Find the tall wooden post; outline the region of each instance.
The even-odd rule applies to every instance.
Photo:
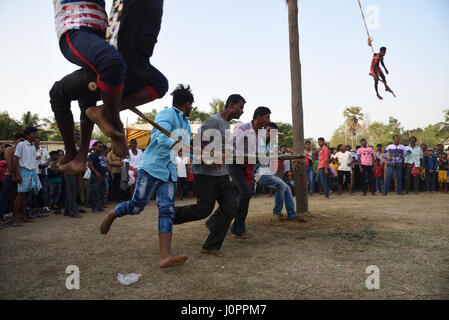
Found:
[[[304,154],[304,134],[303,113],[302,94],[301,69],[299,47],[298,7],[298,0],[288,0],[289,41],[290,45],[290,60],[291,82],[292,113],[293,135],[293,146],[296,154]],[[298,213],[307,213],[308,211],[307,183],[304,162],[300,160],[300,164],[295,173],[296,205]]]

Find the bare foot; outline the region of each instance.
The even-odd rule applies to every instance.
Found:
[[[76,214],[78,215],[71,216],[71,218],[82,218],[84,217],[80,214]]]
[[[383,99],[382,95],[381,97],[380,94],[377,94],[377,96],[380,100],[384,100]]]
[[[18,227],[25,226],[17,221],[12,221],[7,225],[10,226],[14,227]]]
[[[238,239],[245,240],[253,238],[254,236],[246,232],[240,235],[235,235],[235,238]]]
[[[77,157],[74,158],[74,159],[69,162],[65,164],[61,165],[58,166],[58,170],[64,173],[71,175],[73,175],[84,172],[86,169],[86,160],[81,159]]]
[[[89,119],[95,123],[104,134],[112,139],[124,139],[124,134],[122,133],[114,127],[112,123],[107,119],[104,113],[104,107],[100,107],[99,106],[95,107],[91,107],[86,110],[86,114],[89,118]]]
[[[61,159],[59,162],[59,165],[64,165],[68,163],[73,160],[76,156],[75,154],[70,154],[68,151]]]
[[[123,138],[116,139],[111,137],[111,141],[113,152],[116,155],[123,158],[124,157],[126,157],[129,153],[128,148],[125,140],[123,135]]]
[[[201,251],[202,254],[209,254],[214,255],[218,257],[223,257],[224,255],[224,253],[222,251],[214,249],[215,250],[209,250],[202,248]]]
[[[184,254],[180,254],[182,255],[171,255],[165,258],[160,258],[159,261],[159,268],[166,268],[179,266],[181,265],[187,260],[188,256]]]
[[[111,210],[103,220],[101,224],[99,229],[100,229],[101,234],[106,234],[108,233],[113,222],[116,218],[115,212]]]
[[[34,220],[32,219],[25,218],[21,218],[21,220],[23,223],[27,223],[34,222]]]

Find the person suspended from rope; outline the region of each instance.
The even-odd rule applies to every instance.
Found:
[[[375,53],[372,60],[370,74],[374,79],[375,83],[375,87],[376,93],[378,98],[382,100],[384,98],[379,94],[378,89],[378,82],[381,81],[383,82],[385,86],[385,90],[388,91],[392,93],[394,97],[396,97],[394,93],[391,89],[387,84],[386,78],[380,66],[380,63],[388,76],[389,73],[384,63],[384,57],[387,51],[386,47],[381,47],[379,53]]]

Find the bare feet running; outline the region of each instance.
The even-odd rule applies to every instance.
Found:
[[[209,254],[214,255],[218,257],[223,257],[224,255],[224,253],[222,251],[214,249],[215,250],[209,250],[202,248],[201,251],[202,254]]]
[[[103,234],[107,234],[109,231],[112,224],[116,218],[116,216],[114,210],[111,210],[103,220],[101,224],[99,229],[102,235]]]
[[[380,94],[377,94],[377,96],[380,100],[384,100],[383,99],[382,95],[381,97]]]
[[[179,266],[181,265],[187,260],[188,256],[184,254],[180,254],[182,255],[171,255],[167,257],[159,259],[159,268],[166,268]]]

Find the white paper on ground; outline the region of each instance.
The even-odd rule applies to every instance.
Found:
[[[124,275],[120,273],[118,273],[118,275],[117,279],[121,284],[126,285],[130,285],[138,281],[141,274],[130,274]]]

